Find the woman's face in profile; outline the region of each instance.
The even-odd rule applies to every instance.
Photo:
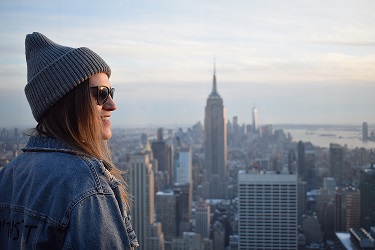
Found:
[[[103,140],[107,140],[111,138],[112,134],[111,129],[111,124],[110,120],[111,112],[112,111],[116,110],[116,105],[111,96],[108,93],[108,97],[107,99],[103,105],[97,104],[96,106],[102,123],[102,138]],[[112,88],[109,82],[108,76],[104,73],[99,73],[95,75],[94,75],[89,79],[89,83],[90,87],[105,87],[109,88],[103,90],[105,91]],[[98,95],[96,94],[95,95],[95,102],[97,102]],[[94,93],[96,93],[97,93],[95,89],[93,89]],[[100,104],[100,99],[99,102]]]

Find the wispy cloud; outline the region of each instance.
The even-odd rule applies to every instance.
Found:
[[[0,12],[0,59],[1,89],[23,92],[26,79],[26,67],[24,55],[24,40],[27,33],[38,31],[45,34],[57,43],[73,47],[85,46],[91,48],[105,59],[112,67],[111,83],[116,87],[117,101],[125,107],[116,112],[127,114],[126,121],[151,122],[162,117],[163,121],[185,120],[189,119],[179,115],[184,108],[189,107],[192,122],[202,118],[205,99],[210,92],[213,70],[213,60],[215,56],[219,89],[225,101],[229,115],[235,114],[247,116],[253,103],[259,103],[264,116],[272,118],[275,122],[293,118],[285,110],[295,107],[292,113],[295,117],[306,119],[300,106],[301,99],[293,98],[293,91],[297,89],[305,98],[312,101],[316,99],[319,91],[308,91],[310,85],[318,85],[323,91],[338,88],[349,89],[353,92],[353,86],[360,86],[368,92],[372,92],[375,78],[375,30],[374,1],[358,0],[313,1],[305,0],[274,1],[270,0],[240,1],[219,0],[214,2],[193,0],[175,1],[171,0],[159,1],[143,0],[139,1],[121,0],[107,2],[99,1],[49,1],[3,0]],[[335,99],[337,103],[365,110],[375,106],[375,101],[360,101],[345,94],[345,101]],[[329,105],[333,95],[321,95],[315,105],[317,110],[321,107],[320,103]],[[313,114],[311,119],[318,119],[319,113],[312,105],[308,107]],[[162,111],[163,115],[155,116],[154,108]],[[338,116],[345,109],[334,108]],[[143,112],[142,119],[137,119],[137,112]],[[364,94],[361,89],[356,95]],[[258,86],[266,86],[272,90]]]

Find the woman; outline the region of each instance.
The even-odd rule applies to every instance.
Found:
[[[40,33],[35,32],[26,36],[25,46],[28,76],[28,82],[24,90],[34,117],[38,123],[23,152],[0,171],[0,249],[69,249],[128,249],[138,246],[137,240],[126,211],[128,210],[128,196],[122,183],[123,179],[111,160],[111,154],[106,141],[112,137],[110,118],[112,111],[117,110],[113,100],[114,91],[109,82],[111,70],[104,60],[88,48],[69,48],[55,43]]]

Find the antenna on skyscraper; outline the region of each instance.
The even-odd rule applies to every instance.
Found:
[[[216,78],[216,56],[214,56],[214,65],[213,65],[214,67],[213,72],[214,70],[213,74],[214,72],[213,79],[213,88],[212,93],[217,93]]]
[[[216,74],[216,56],[214,56],[214,77]]]

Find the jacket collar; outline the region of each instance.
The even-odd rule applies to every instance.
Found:
[[[85,156],[89,156],[69,146],[60,140],[55,138],[50,137],[38,136],[31,136],[28,141],[24,148],[20,149],[24,152],[34,152],[38,151],[53,152],[61,152],[79,155]]]

